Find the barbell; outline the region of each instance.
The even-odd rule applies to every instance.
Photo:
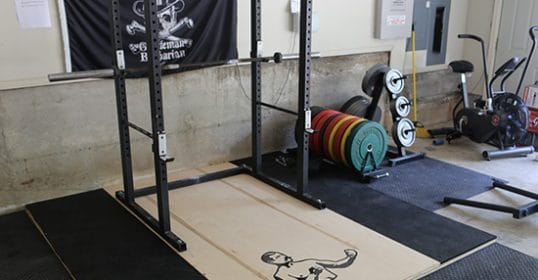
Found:
[[[260,62],[269,62],[280,63],[283,61],[299,59],[299,54],[284,54],[277,52],[272,56],[252,58],[245,58],[207,62],[186,63],[174,64],[167,64],[162,67],[163,72],[164,71],[176,70],[182,68],[215,67],[213,66],[230,65],[239,63]],[[114,69],[101,69],[99,70],[94,70],[49,74],[48,78],[50,82],[54,82],[74,80],[100,78],[113,78],[116,74]],[[143,71],[147,68],[130,68],[125,71],[128,73],[134,73]],[[316,52],[311,55],[312,58],[321,58],[320,52]]]

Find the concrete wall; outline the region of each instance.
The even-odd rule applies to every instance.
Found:
[[[457,92],[457,88],[460,81],[460,76],[447,69],[443,70],[426,72],[417,74],[417,120],[423,124],[427,128],[434,128],[444,126],[452,119],[452,110],[462,96]],[[408,96],[412,101],[412,82],[408,79],[404,90],[403,95]],[[414,118],[411,114],[410,119]]]
[[[8,90],[0,92],[0,211],[31,202],[96,188],[110,181],[120,180],[121,176],[113,83],[109,80],[93,81]],[[250,66],[233,66],[213,68],[166,76],[163,83],[166,125],[169,153],[177,159],[169,165],[171,169],[195,167],[202,164],[219,162],[248,156],[250,152]],[[361,81],[366,70],[376,63],[388,63],[388,53],[369,54],[316,59],[313,66],[312,104],[322,104],[336,109],[352,96],[361,92]],[[296,62],[287,62],[279,65],[270,64],[263,66],[263,98],[265,102],[296,110],[298,85],[298,68]],[[293,145],[293,130],[295,119],[280,112],[264,110],[264,150],[269,151],[282,149]],[[127,86],[130,120],[149,129],[149,116],[147,80],[130,80]],[[137,175],[147,174],[153,168],[149,140],[132,131],[133,143],[134,168]]]

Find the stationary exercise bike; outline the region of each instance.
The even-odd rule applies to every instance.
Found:
[[[495,131],[489,140],[500,147],[499,151],[484,152],[484,157],[493,157],[505,156],[504,153],[511,155],[524,155],[534,150],[532,146],[506,149],[507,145],[515,145],[523,133],[522,129],[528,125],[528,110],[522,100],[517,95],[507,92],[504,85],[509,76],[520,66],[524,63],[525,59],[515,59],[513,58],[506,63],[497,70],[493,79],[488,85],[488,97],[492,98],[488,100],[482,106],[489,106],[488,101],[492,103],[490,110],[482,110],[476,109],[476,113],[485,111],[487,115],[482,117],[483,119],[478,118],[473,125],[476,126],[481,122],[485,123],[484,119],[497,121],[495,118],[499,121],[497,126],[493,126]],[[514,218],[519,219],[532,215],[538,212],[538,194],[522,189],[514,187],[498,180],[493,180],[492,189],[497,188],[532,199],[532,202],[517,207],[483,202],[452,197],[444,197],[444,204],[457,204],[472,207],[510,213]],[[529,31],[533,44],[520,80],[517,88],[516,93],[520,90],[530,63],[537,45],[535,31],[538,30],[538,26],[532,26]],[[492,92],[493,84],[495,80],[503,75],[504,72],[506,76],[501,83],[499,92]],[[474,117],[472,111],[463,111],[467,108],[465,108],[459,112],[455,121],[462,121],[463,118],[470,116]],[[468,72],[470,66],[468,64],[466,69],[457,68],[463,73]],[[474,133],[471,137],[480,137],[480,133],[474,132],[469,132]],[[483,130],[488,134],[492,130]],[[464,63],[460,63],[456,66],[462,66]],[[464,82],[464,76],[462,73],[462,82]],[[488,116],[498,116],[496,118]],[[466,96],[464,95],[464,104]],[[463,91],[466,93],[465,87]]]
[[[493,78],[489,80],[484,42],[479,36],[467,34],[459,34],[458,38],[475,40],[481,44],[484,69],[484,76],[486,88],[486,99],[478,98],[471,107],[467,89],[467,75],[475,70],[473,64],[466,60],[453,61],[449,65],[453,71],[460,74],[461,78],[460,90],[462,94],[462,99],[456,106],[453,111],[454,129],[438,129],[429,131],[432,136],[446,134],[446,138],[449,143],[463,136],[467,137],[476,143],[488,143],[496,146],[499,150],[483,151],[483,157],[488,160],[501,157],[524,156],[534,152],[534,147],[515,147],[525,137],[529,123],[529,111],[523,100],[517,94],[506,92],[505,83],[518,68],[526,62],[525,68],[522,74],[520,84],[524,78],[536,47],[536,38],[534,31],[538,27],[534,27],[529,31],[534,44],[527,58],[512,57],[496,71]],[[498,91],[493,91],[493,82],[503,77]],[[463,108],[458,111],[458,107],[463,103]]]

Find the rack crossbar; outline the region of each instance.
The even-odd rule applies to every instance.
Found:
[[[283,108],[270,104],[262,102],[258,102],[259,105],[266,107],[282,112],[293,115],[297,116],[298,114],[298,113],[288,109]]]
[[[171,182],[168,183],[169,190],[173,190],[190,186],[204,183],[225,178],[242,174],[248,173],[248,169],[242,166],[225,170],[206,174],[199,176],[184,179]],[[149,195],[155,194],[157,190],[156,186],[152,186],[135,190],[134,194],[136,198],[137,197],[141,197]]]
[[[133,123],[130,122],[128,123],[129,127],[130,127],[136,131],[137,131],[146,136],[150,138],[153,138],[153,134],[145,129]]]

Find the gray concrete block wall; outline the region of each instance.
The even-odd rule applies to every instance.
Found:
[[[417,74],[417,119],[427,127],[425,128],[431,128],[443,126],[452,119],[452,111],[462,96],[458,91],[458,86],[460,82],[460,75],[453,73],[450,69],[421,73]],[[406,82],[403,94],[412,100],[412,79],[410,74]],[[411,113],[410,118],[414,118]]]
[[[120,182],[121,174],[113,82],[109,80],[91,81],[0,91],[0,212],[32,202],[98,188],[112,181]],[[176,157],[176,161],[170,164],[170,169],[186,169],[209,163],[216,163],[248,156],[250,152],[250,65],[242,65],[199,70],[166,76],[163,81],[166,127],[168,138],[169,154]],[[376,63],[388,63],[388,52],[326,58],[314,60],[311,103],[337,109],[350,97],[361,92],[360,86],[362,78],[367,69]],[[293,110],[297,109],[298,71],[296,62],[286,62],[279,65],[269,64],[263,66],[263,101]],[[263,109],[263,137],[264,151],[280,150],[294,145],[293,134],[295,118],[283,113]],[[129,80],[127,84],[130,120],[149,129],[149,100],[146,79]],[[131,130],[135,176],[151,174],[153,165],[149,140]]]

